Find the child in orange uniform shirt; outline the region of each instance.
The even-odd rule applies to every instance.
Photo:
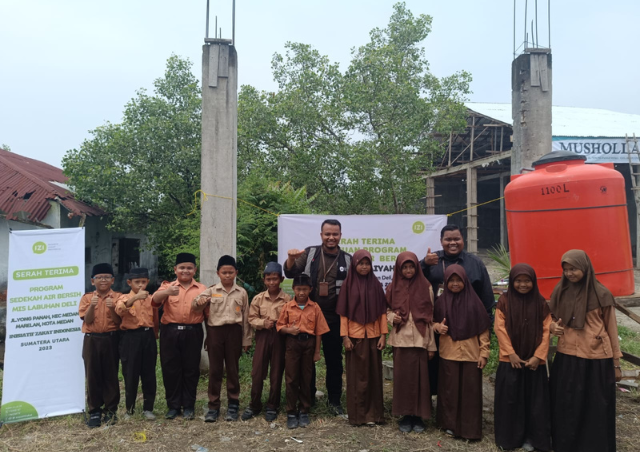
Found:
[[[349,423],[353,425],[384,423],[382,363],[382,350],[385,346],[386,334],[388,330],[386,315],[387,305],[384,291],[381,284],[372,271],[372,256],[367,250],[359,250],[354,253],[348,273],[339,295],[336,311],[341,317],[341,334],[346,352],[347,406]]]
[[[293,279],[294,300],[287,303],[282,310],[276,326],[279,333],[287,335],[286,341],[285,370],[287,410],[287,427],[292,429],[309,425],[309,410],[311,406],[311,380],[313,373],[314,363],[320,360],[321,336],[330,330],[320,308],[317,304],[309,299],[312,288],[311,278],[307,275],[303,274]]]
[[[116,413],[120,398],[120,393],[118,379],[118,331],[121,320],[115,311],[116,301],[122,293],[111,290],[114,279],[112,266],[106,262],[94,266],[91,275],[91,283],[96,287],[96,291],[84,295],[81,299],[79,307],[79,315],[83,321],[82,330],[84,337],[82,354],[85,366],[87,385],[87,404],[90,417],[87,423],[89,428],[99,427],[101,423],[110,424],[117,422]],[[104,404],[104,419],[102,419],[102,408]]]
[[[122,365],[122,370],[125,386],[125,404],[128,416],[134,413],[138,386],[140,379],[142,383],[143,401],[143,415],[148,420],[155,420],[153,410],[157,387],[156,377],[157,345],[154,330],[154,309],[151,295],[146,290],[149,281],[147,268],[135,268],[130,271],[127,283],[131,289],[130,293],[122,295],[117,301],[116,312],[122,319],[121,329],[120,354]]]

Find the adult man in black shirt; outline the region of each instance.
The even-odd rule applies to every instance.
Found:
[[[289,250],[287,259],[284,266],[284,273],[289,279],[304,273],[309,274],[314,285],[310,298],[319,305],[331,331],[322,336],[322,346],[326,364],[326,385],[328,393],[328,402],[336,415],[342,415],[343,411],[340,405],[342,390],[342,376],[343,372],[342,357],[342,340],[340,334],[340,317],[335,310],[340,289],[346,277],[351,261],[351,255],[341,250],[339,244],[341,237],[341,223],[336,220],[328,219],[321,224],[321,233],[322,245],[310,247],[303,250],[293,249]],[[312,381],[312,394],[316,393],[315,382],[315,366]]]
[[[464,252],[464,243],[460,228],[456,225],[451,224],[444,227],[441,231],[441,243],[444,250],[431,253],[429,248],[426,257],[420,262],[423,273],[432,285],[437,298],[438,286],[444,282],[444,271],[449,265],[457,264],[463,267],[474,290],[483,303],[488,313],[492,317],[492,309],[495,302],[492,285],[485,265],[477,256]]]

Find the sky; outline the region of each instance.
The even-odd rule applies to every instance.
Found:
[[[162,77],[167,59],[173,54],[191,59],[194,73],[200,78],[202,47],[205,34],[206,0],[112,0],[106,1],[68,0],[0,0],[0,145],[8,144],[13,152],[60,167],[66,151],[80,147],[83,141],[91,138],[89,131],[107,122],[120,123],[124,106],[142,87],[152,92],[154,79]],[[638,37],[636,27],[640,12],[639,0],[551,0],[551,44],[553,59],[553,105],[607,109],[625,113],[640,114],[639,62],[636,57]],[[352,49],[368,43],[370,29],[387,26],[395,0],[236,0],[236,46],[239,62],[239,83],[270,91],[277,89],[271,74],[271,57],[283,52],[286,41],[308,43],[347,69]],[[472,74],[470,102],[511,102],[511,63],[513,59],[514,0],[406,0],[407,6],[415,14],[427,14],[433,17],[432,31],[423,43],[432,74],[442,77],[464,69]],[[223,38],[231,38],[231,0],[211,0],[210,38],[214,35],[215,15]],[[547,0],[538,1],[538,45],[548,45]],[[517,46],[523,42],[525,0],[517,0],[516,15]],[[536,1],[528,0],[528,30]]]

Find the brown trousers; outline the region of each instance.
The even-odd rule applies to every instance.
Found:
[[[157,347],[154,328],[140,328],[136,330],[125,330],[121,332],[120,347],[120,354],[122,365],[122,372],[125,385],[125,404],[127,412],[132,413],[134,412],[139,382],[142,382],[143,406],[143,411],[153,411],[157,387],[156,377]]]
[[[209,401],[208,406],[210,410],[219,410],[220,406],[220,397],[223,375],[223,369],[226,368],[227,394],[228,404],[239,403],[240,386],[239,377],[239,360],[242,353],[242,326],[239,324],[229,324],[225,325],[212,327],[207,325],[207,336],[206,340],[209,359],[209,378],[208,393]]]
[[[393,389],[392,415],[397,416],[412,415],[428,420],[431,416],[431,396],[430,392],[428,351],[424,348],[414,347],[393,347]]]
[[[105,412],[116,412],[120,398],[120,392],[118,378],[118,338],[118,332],[111,333],[87,333],[84,337],[82,354],[84,362],[87,385],[87,403],[89,413],[101,412],[103,404]]]
[[[299,401],[299,410],[303,413],[308,413],[311,406],[312,396],[310,391],[313,372],[315,365],[313,358],[315,351],[316,337],[312,336],[305,340],[300,340],[296,337],[292,336],[287,336],[286,341],[285,366],[286,398],[286,409],[288,414],[296,414],[298,410],[297,407]]]
[[[267,330],[257,330],[255,335],[256,343],[253,357],[251,399],[250,408],[255,412],[260,412],[262,409],[262,394],[264,381],[269,373],[270,383],[269,397],[266,405],[267,409],[277,410],[280,406],[281,390],[285,359],[285,337],[277,332],[275,327]]]
[[[439,370],[439,377],[438,400],[436,415],[436,423],[439,428],[453,431],[453,435],[472,440],[482,439],[482,410],[483,406],[482,383],[482,370],[477,367],[477,362],[467,362],[447,360],[440,357]]]
[[[160,342],[160,357],[167,404],[169,410],[194,409],[199,375],[200,353],[204,334],[201,324],[182,326],[186,329],[178,329],[176,324],[161,325]]]
[[[350,351],[346,351],[347,403],[347,408],[349,423],[353,425],[361,425],[371,422],[380,423],[384,421],[382,362],[382,353],[376,348],[380,337],[359,339],[351,338],[354,348]]]

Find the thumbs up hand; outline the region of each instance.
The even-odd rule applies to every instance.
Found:
[[[556,336],[562,336],[564,333],[564,326],[561,318],[556,322],[552,322],[550,328],[551,333]]]
[[[436,253],[432,253],[430,247],[429,247],[427,251],[427,253],[424,260],[426,265],[430,266],[438,264],[438,256]]]
[[[436,323],[434,328],[436,332],[442,335],[447,334],[448,330],[448,326],[446,324],[446,318],[443,318],[443,320],[440,324]]]
[[[296,321],[293,321],[292,325],[289,329],[289,334],[296,336],[299,334],[300,334],[300,327],[296,325]]]

